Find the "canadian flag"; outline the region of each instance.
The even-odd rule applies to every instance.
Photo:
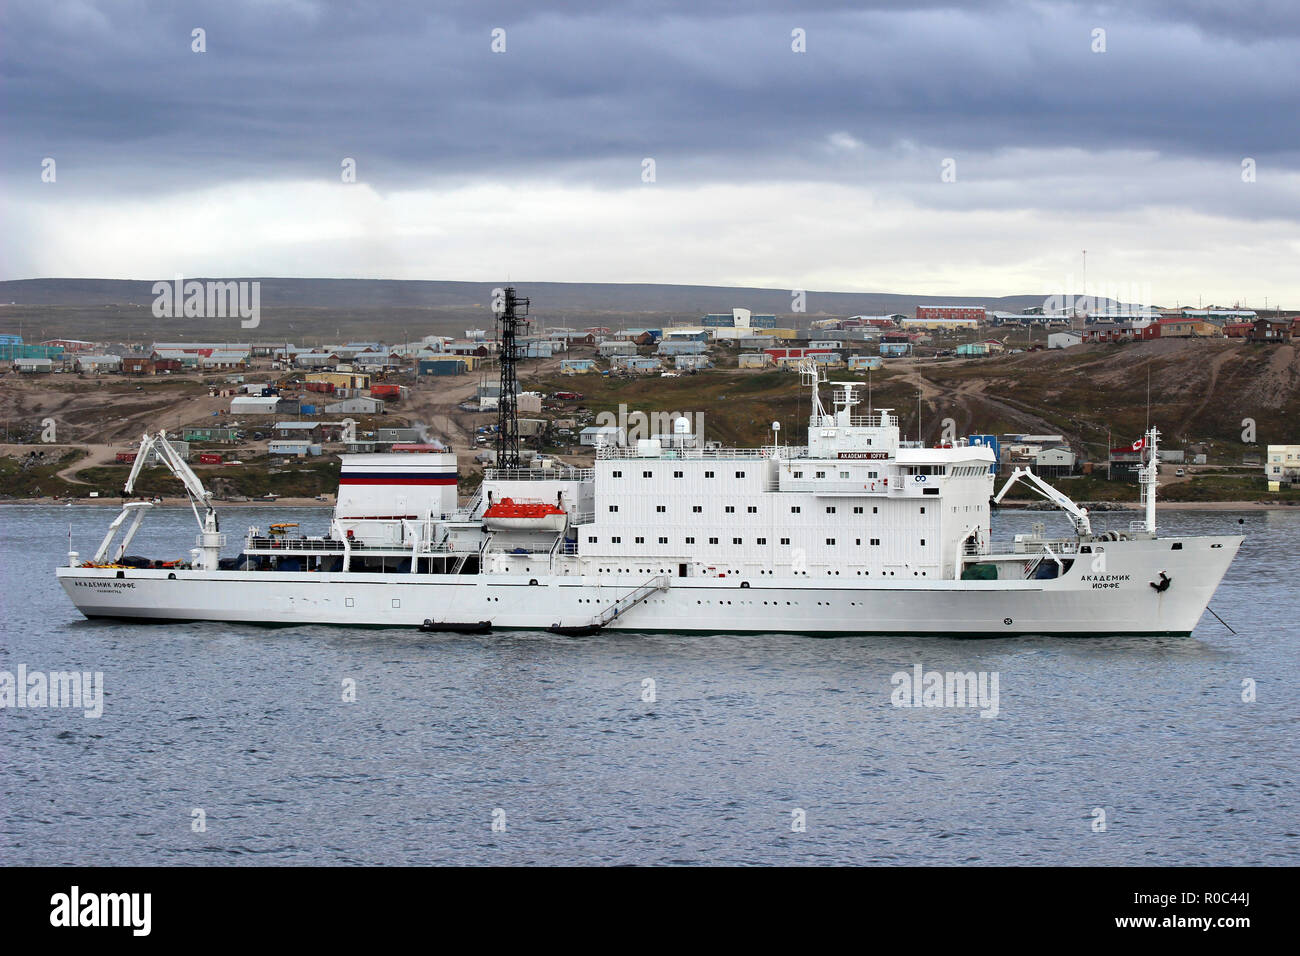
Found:
[[[1114,452],[1141,452],[1145,447],[1145,438],[1140,438],[1130,446],[1111,449]]]

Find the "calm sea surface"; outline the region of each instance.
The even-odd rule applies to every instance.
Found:
[[[90,555],[116,511],[108,508],[0,506],[0,671],[102,671],[105,687],[102,718],[67,709],[0,710],[0,864],[531,863],[1300,864],[1300,512],[1162,512],[1162,529],[1182,533],[1245,533],[1248,539],[1211,606],[1238,632],[1232,634],[1207,613],[1192,638],[946,640],[937,638],[625,635],[565,638],[543,633],[461,636],[319,627],[272,629],[216,623],[142,626],[85,621],[57,587],[51,570],[66,559],[68,524],[78,551]],[[891,706],[891,676],[918,663],[928,670],[997,673],[1000,713],[990,720],[974,709],[904,709]],[[183,557],[196,530],[187,508],[152,513],[131,551],[161,557]],[[243,526],[272,520],[268,511],[228,508],[222,524],[237,544]],[[323,531],[327,511],[284,511],[275,514]],[[1003,535],[1038,518],[1010,512],[994,522]],[[355,680],[356,702],[343,702],[343,681]],[[1242,702],[1245,680],[1255,681],[1257,701]],[[654,680],[655,701],[642,701],[644,681]]]

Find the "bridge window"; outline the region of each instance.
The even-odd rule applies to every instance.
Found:
[[[836,506],[826,506],[826,514],[832,514],[836,513]]]
[[[692,536],[685,538],[685,543],[691,545],[695,544],[695,538]]]
[[[597,536],[588,536],[588,543],[597,543]]]
[[[608,510],[612,513],[619,511],[619,505],[610,505]]]
[[[742,479],[746,476],[744,471],[736,471],[734,477]]]
[[[659,537],[658,542],[660,544],[668,544],[668,537]]]
[[[733,543],[734,545],[738,545],[742,544],[742,539],[738,537],[734,537],[736,538],[733,538]]]
[[[725,513],[735,513],[735,506],[726,506],[724,509]]]
[[[816,478],[826,478],[826,472],[822,471],[818,471],[814,474]]]
[[[794,478],[803,478],[803,471],[794,471],[792,474]]]
[[[709,537],[709,543],[715,545],[719,543],[719,539],[716,537]]]
[[[706,470],[704,474],[704,478],[715,478],[715,472],[713,471]]]
[[[854,514],[862,514],[864,510],[862,506],[856,506],[852,509]]]
[[[621,543],[621,536],[614,536],[611,538],[611,542],[616,544]]]
[[[880,539],[876,538],[869,539],[871,546],[880,546]]]
[[[653,473],[648,470],[643,471],[643,478],[651,478]]]
[[[662,505],[656,505],[656,512],[660,513],[664,513],[666,510],[666,506]]]
[[[756,538],[756,544],[761,545],[766,545],[768,539],[764,538]]]
[[[612,473],[612,477],[616,478],[620,478],[623,476],[621,470],[614,470]]]
[[[697,505],[692,507],[692,513],[702,513],[702,506]]]
[[[678,479],[683,478],[683,471],[674,471],[673,476]]]
[[[640,544],[644,544],[644,537],[638,535],[635,539],[635,543]]]
[[[837,542],[835,538],[827,538],[825,540],[827,545],[833,545]]]
[[[747,512],[752,514],[757,513],[757,506],[750,506],[747,508]]]
[[[792,506],[791,511],[792,514],[796,514],[801,513],[801,506]]]
[[[780,538],[780,544],[786,546],[790,544],[791,539],[787,537]]]

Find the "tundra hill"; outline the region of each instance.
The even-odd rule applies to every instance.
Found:
[[[256,329],[242,329],[237,319],[157,318],[152,315],[153,280],[39,279],[0,281],[0,332],[23,333],[30,342],[58,336],[120,342],[163,339],[201,339],[217,341],[286,340],[305,346],[347,339],[380,339],[392,341],[432,334],[461,334],[467,328],[490,327],[493,317],[489,307],[491,291],[501,283],[381,280],[261,278],[260,323]],[[709,312],[726,312],[735,306],[778,315],[784,324],[806,330],[810,316],[895,313],[911,314],[918,304],[975,304],[1012,312],[1043,303],[1041,294],[997,297],[938,296],[883,293],[807,292],[805,313],[793,314],[790,290],[730,287],[641,284],[516,282],[521,295],[531,296],[534,317],[540,324],[617,327],[690,323]]]
[[[729,311],[734,305],[762,313],[791,313],[791,289],[637,283],[505,282],[468,282],[429,280],[331,279],[264,277],[229,277],[217,281],[259,280],[263,307],[288,308],[487,308],[493,289],[511,283],[538,308],[554,311],[601,312],[693,312]],[[149,305],[154,301],[153,280],[44,278],[0,281],[0,301],[26,305],[83,306],[108,305]],[[1011,311],[1042,304],[1043,295],[1019,295],[995,297],[807,291],[807,313],[842,314],[896,312],[921,304],[973,304]],[[214,277],[186,277],[200,282]]]

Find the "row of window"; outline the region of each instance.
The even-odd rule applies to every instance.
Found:
[[[623,478],[623,470],[614,470],[610,473],[612,478]],[[651,470],[643,470],[642,475],[643,478],[653,478],[655,473]],[[703,473],[705,478],[716,478],[716,472],[711,470],[707,470]],[[684,472],[676,469],[673,473],[673,477],[677,479],[684,478]],[[735,478],[742,479],[746,477],[746,472],[742,470],[734,472]]]
[[[814,472],[814,477],[818,479],[826,479],[828,472],[819,470]],[[848,471],[839,471],[838,474],[839,479],[847,480],[851,478],[851,473]],[[791,476],[795,479],[801,479],[805,477],[804,471],[793,471]],[[876,479],[880,476],[877,471],[873,470],[867,472],[867,479]]]
[[[764,537],[754,538],[754,544],[762,546],[768,544],[768,539]],[[881,546],[881,538],[868,538],[869,546]],[[691,545],[696,544],[696,537],[688,536],[684,538],[684,544]],[[781,546],[787,546],[791,545],[791,538],[783,537],[779,539]],[[707,542],[711,545],[719,545],[721,540],[717,537],[709,537]],[[588,544],[597,544],[600,537],[594,535],[587,538]],[[622,543],[622,536],[611,536],[610,543],[617,544]],[[730,542],[734,545],[743,545],[743,539],[739,537],[733,537]],[[837,542],[837,538],[825,538],[826,545],[834,546]],[[637,544],[644,544],[646,539],[642,536],[636,536],[633,542]],[[669,544],[669,538],[662,536],[658,538],[658,544]],[[855,538],[854,542],[856,546],[861,546],[864,540],[860,538]],[[921,547],[926,545],[926,539],[919,539]]]
[[[825,514],[837,514],[837,506],[825,506]],[[655,505],[655,513],[667,513],[666,505]],[[612,504],[608,506],[609,513],[617,513],[620,509],[620,505]],[[864,514],[864,506],[854,506],[852,510],[853,514]],[[724,513],[731,514],[736,512],[736,506],[724,506]],[[758,510],[757,506],[746,506],[746,513],[757,514]],[[701,505],[692,505],[692,513],[702,513],[703,509]],[[791,514],[800,514],[802,510],[801,506],[791,506]],[[919,514],[926,514],[926,507],[921,505]],[[871,510],[873,514],[878,514],[878,506],[873,506]]]

